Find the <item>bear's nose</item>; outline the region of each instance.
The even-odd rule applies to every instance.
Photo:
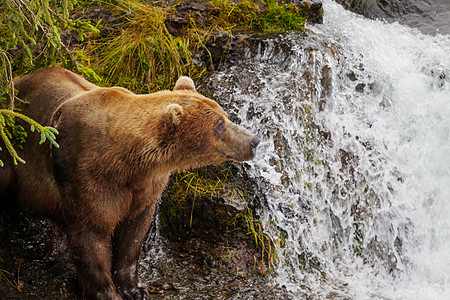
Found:
[[[260,137],[259,139],[256,135],[251,141],[250,144],[250,148],[253,150],[251,151],[255,151],[260,142]]]

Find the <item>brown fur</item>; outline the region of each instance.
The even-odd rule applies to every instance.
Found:
[[[81,287],[86,298],[99,299],[144,298],[149,296],[146,289],[140,282],[136,267],[142,243],[152,221],[156,203],[172,172],[231,160],[242,161],[252,159],[259,140],[255,136],[229,121],[226,114],[218,104],[196,92],[191,78],[181,77],[172,91],[163,91],[147,95],[138,95],[119,87],[101,88],[88,82],[78,75],[59,67],[49,67],[15,80],[15,84],[21,98],[31,103],[23,112],[42,124],[55,126],[60,132],[57,138],[60,148],[51,148],[47,145],[38,146],[38,136],[31,133],[23,151],[18,152],[28,163],[15,167],[4,151],[0,152],[0,157],[6,164],[4,168],[0,168],[0,195],[13,194],[20,204],[33,209],[40,214],[53,217],[65,223]]]

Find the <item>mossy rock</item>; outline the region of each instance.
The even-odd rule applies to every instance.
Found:
[[[245,191],[239,185],[234,178],[237,170],[233,165],[228,164],[224,164],[219,166],[213,166],[174,175],[162,196],[159,208],[161,230],[164,235],[173,240],[196,238],[201,238],[205,240],[222,240],[227,233],[235,229],[235,219],[239,212],[246,207]]]

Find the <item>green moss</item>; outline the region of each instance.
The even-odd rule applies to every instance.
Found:
[[[228,30],[232,29],[237,30],[256,30],[280,32],[284,32],[290,30],[300,30],[304,29],[304,24],[307,18],[304,17],[302,8],[294,5],[281,4],[277,1],[273,0],[257,1],[244,1],[214,0],[209,3],[219,9],[220,13],[217,18],[216,23],[223,28]]]
[[[209,167],[176,174],[172,179],[172,183],[170,187],[169,202],[173,203],[170,207],[170,214],[172,218],[190,220],[186,224],[192,228],[194,208],[198,199],[217,198],[226,196],[237,197],[241,197],[245,193],[238,189],[233,183],[231,167]],[[227,223],[227,220],[223,220],[222,223]],[[220,212],[219,208],[216,213]]]
[[[306,19],[303,15],[302,9],[294,5],[280,5],[277,1],[271,0],[267,0],[267,7],[265,13],[262,18],[262,29],[265,31],[281,31],[296,30],[300,30],[304,29],[304,24]]]
[[[227,0],[213,0],[209,4],[219,9],[220,12],[215,21],[216,25],[220,26],[226,30],[230,31],[233,29],[252,29],[260,27],[261,19],[260,14],[262,13],[258,4],[263,4],[259,1],[243,1],[235,2]]]

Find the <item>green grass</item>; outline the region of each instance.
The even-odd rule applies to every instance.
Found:
[[[119,85],[137,92],[147,93],[167,88],[173,85],[179,76],[185,75],[197,80],[205,70],[196,66],[192,63],[193,47],[190,37],[174,37],[167,30],[164,24],[167,15],[172,9],[168,7],[159,7],[132,0],[126,0],[114,7],[116,13],[122,15],[122,22],[120,31],[114,37],[94,42],[91,54],[96,62],[98,73],[105,75],[105,85]]]
[[[264,228],[261,222],[254,214],[251,208],[249,208],[246,204],[246,208],[238,214],[235,218],[236,224],[246,231],[248,238],[252,240],[257,248],[261,251],[261,257],[263,269],[263,274],[268,274],[276,264],[278,259],[276,246],[280,247],[284,246],[283,242],[279,242],[282,241],[277,239],[278,243],[277,244],[271,236],[264,232]],[[268,269],[264,269],[265,265]]]
[[[281,5],[275,0],[269,0],[265,2],[267,6],[265,13],[262,18],[261,26],[264,31],[280,31],[299,30],[303,30],[306,19],[303,15],[302,9],[296,6],[291,4],[287,5]]]

